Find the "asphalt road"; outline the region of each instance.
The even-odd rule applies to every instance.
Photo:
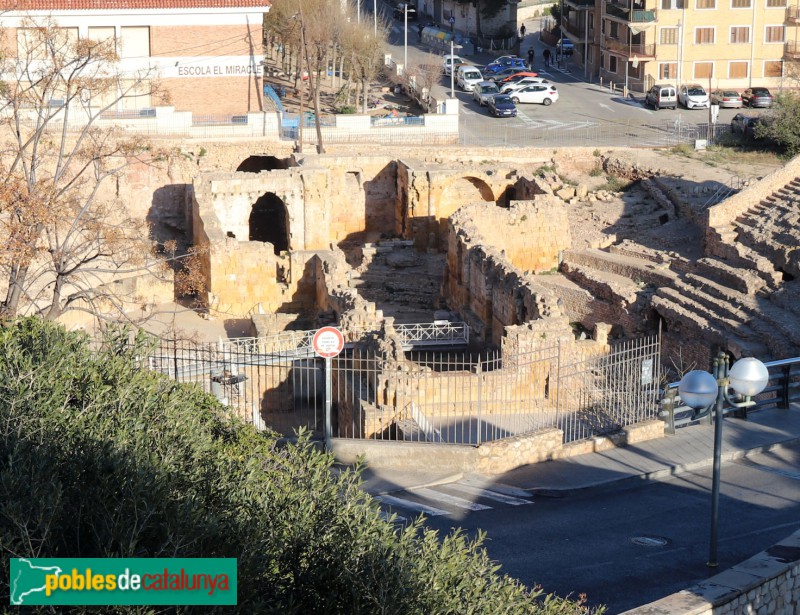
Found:
[[[572,57],[563,59],[562,67],[544,67],[543,52],[545,48],[553,49],[540,42],[538,32],[531,32],[526,38],[523,51],[532,45],[536,50],[534,70],[557,85],[560,100],[548,107],[534,104],[518,105],[518,118],[492,118],[486,108],[480,108],[470,95],[455,88],[455,95],[461,102],[461,133],[474,137],[469,142],[479,141],[482,135],[490,136],[500,127],[510,132],[534,132],[540,130],[561,130],[568,131],[596,125],[614,126],[662,126],[680,121],[690,123],[707,123],[709,118],[707,109],[686,110],[680,107],[676,110],[652,110],[643,106],[643,94],[635,94],[625,99],[621,94],[584,79],[582,69],[576,66]],[[403,21],[390,19],[391,27],[388,52],[401,64],[404,57]],[[432,50],[419,43],[416,22],[409,23],[408,42],[409,63],[423,60]],[[450,90],[450,77],[442,75],[433,93],[438,98],[448,97]],[[469,62],[481,68],[492,58],[487,54],[472,55],[459,52]],[[728,123],[738,110],[721,108],[717,122]]]
[[[711,469],[625,490],[590,492],[561,499],[535,497],[504,488],[501,476],[495,484],[478,488],[464,481],[396,494],[382,505],[387,510],[412,519],[417,513],[409,502],[429,507],[427,525],[445,534],[457,526],[474,536],[479,528],[487,533],[486,549],[492,558],[502,564],[502,571],[530,586],[539,584],[548,592],[574,596],[585,592],[591,605],[607,604],[609,613],[619,613],[674,593],[749,558],[800,528],[800,444],[723,465],[719,521],[719,569],[708,568]]]

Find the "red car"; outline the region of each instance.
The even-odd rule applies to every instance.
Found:
[[[526,77],[537,77],[539,73],[527,71],[521,71],[514,74],[506,76],[502,80],[494,79],[502,89],[502,85],[512,83],[520,80]]]

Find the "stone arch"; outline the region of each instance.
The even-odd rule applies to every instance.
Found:
[[[240,163],[236,170],[238,172],[260,173],[260,171],[285,170],[289,167],[289,159],[280,159],[274,156],[254,155],[250,156]]]
[[[263,195],[253,204],[249,219],[249,241],[256,241],[273,243],[275,255],[290,248],[290,228],[288,211],[284,201],[274,193],[268,192]]]
[[[446,219],[464,204],[481,200],[489,202],[495,202],[496,198],[492,189],[485,180],[476,177],[468,176],[464,177],[462,176],[455,179],[442,190],[438,215],[441,221]]]

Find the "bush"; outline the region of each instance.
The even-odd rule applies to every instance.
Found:
[[[92,350],[86,337],[44,321],[27,318],[0,328],[0,538],[3,578],[9,579],[9,557],[238,557],[238,611],[248,613],[458,613],[468,606],[472,613],[583,613],[580,603],[544,595],[502,575],[481,547],[483,536],[471,541],[458,531],[442,539],[417,521],[401,531],[382,519],[377,504],[359,488],[358,472],[332,473],[333,457],[317,451],[304,433],[295,445],[281,445],[273,433],[263,434],[227,416],[214,397],[137,367],[150,345],[142,335],[130,343],[125,335],[109,336],[100,350]],[[0,598],[8,603],[8,585],[3,583]],[[102,612],[131,612],[132,608],[120,607]]]

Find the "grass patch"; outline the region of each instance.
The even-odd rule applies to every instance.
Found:
[[[606,183],[597,188],[598,191],[615,192],[623,192],[630,188],[634,182],[630,180],[625,179],[615,176],[606,176]]]
[[[598,177],[602,175],[603,174],[603,170],[601,166],[597,165],[590,170],[589,175],[592,177]]]

